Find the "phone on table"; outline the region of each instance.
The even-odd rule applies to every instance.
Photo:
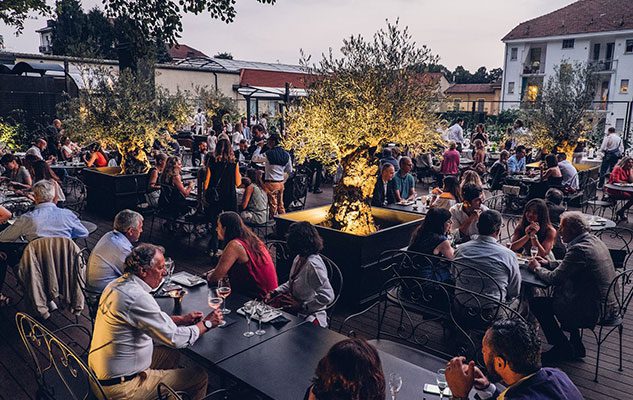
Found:
[[[424,393],[439,395],[440,393],[439,387],[437,385],[429,384],[425,384],[423,389]],[[452,394],[449,388],[447,387],[443,392],[443,396],[445,396],[449,398]]]

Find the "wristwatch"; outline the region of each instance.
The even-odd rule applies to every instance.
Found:
[[[211,321],[209,320],[205,320],[204,319],[203,324],[208,330],[211,330],[213,327],[213,325]]]

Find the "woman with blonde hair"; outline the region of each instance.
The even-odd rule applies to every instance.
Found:
[[[483,187],[483,183],[478,173],[472,170],[467,170],[463,172],[460,182],[459,189],[460,195],[462,192],[463,188],[466,184],[471,183],[476,185],[480,187]]]

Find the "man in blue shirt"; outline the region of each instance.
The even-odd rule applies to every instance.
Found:
[[[508,160],[508,172],[511,174],[515,174],[524,173],[526,169],[526,150],[525,146],[519,145],[521,146],[517,146],[515,155],[511,156]]]
[[[465,357],[456,357],[449,361],[445,371],[446,379],[454,400],[469,399],[469,392],[474,388],[480,399],[530,400],[537,399],[556,399],[579,400],[584,399],[575,385],[565,373],[556,368],[543,368],[541,364],[540,349],[541,343],[534,329],[523,320],[518,319],[503,319],[495,321],[487,331],[482,341],[482,352],[488,376],[487,378],[472,360],[467,364]],[[506,384],[506,388],[502,393],[493,383],[502,381]]]
[[[413,164],[411,158],[406,156],[402,156],[399,162],[400,169],[398,170],[393,179],[396,187],[396,201],[409,200],[414,199],[416,195],[415,188],[415,180],[410,172],[413,168]]]
[[[92,251],[88,261],[87,272],[87,283],[89,290],[101,293],[109,282],[117,278],[122,275],[125,268],[125,258],[131,253],[134,243],[138,241],[143,230],[143,218],[141,214],[131,210],[126,209],[121,211],[115,216],[114,223],[114,229],[103,236],[97,243]]]
[[[34,210],[24,214],[17,218],[13,224],[0,233],[0,242],[17,242],[22,237],[30,242],[38,238],[45,237],[82,238],[89,236],[89,232],[76,215],[71,210],[58,208],[54,201],[56,190],[53,182],[46,180],[41,180],[32,187],[36,205]]]

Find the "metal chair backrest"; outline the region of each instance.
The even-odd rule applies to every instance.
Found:
[[[157,391],[158,395],[157,400],[190,400],[191,398],[187,393],[183,392],[178,392],[166,384],[161,382],[157,387]],[[228,398],[228,390],[224,389],[219,389],[208,394],[204,398],[204,400],[223,400]]]
[[[610,284],[606,295],[604,299],[602,299],[601,310],[601,316],[603,319],[609,316],[610,309],[609,300],[610,294],[613,293],[616,303],[616,310],[620,318],[624,319],[627,310],[633,297],[633,285],[631,285],[631,278],[633,275],[633,269],[631,270],[626,270],[616,275]]]
[[[491,196],[483,201],[482,204],[486,206],[490,209],[495,210],[502,212],[504,208],[505,197],[504,193],[499,195]]]
[[[596,200],[597,198],[597,194],[598,180],[596,179],[590,179],[592,178],[588,179],[585,185],[581,186],[581,188],[583,191],[583,201],[587,201]]]
[[[45,392],[53,395],[57,398],[70,398],[76,400],[81,400],[89,398],[95,398],[99,400],[107,399],[102,387],[94,374],[77,353],[57,337],[54,333],[27,314],[18,311],[16,315],[16,324],[21,338],[31,359],[36,367],[35,372],[39,388]],[[75,325],[71,327],[84,330],[88,334],[84,327]],[[61,381],[61,385],[53,385],[57,381]],[[45,361],[41,361],[42,355]],[[59,393],[60,389],[65,393]]]
[[[505,225],[506,231],[507,236],[502,239],[511,239],[517,226],[520,222],[522,218],[522,215],[510,214],[503,214],[503,216],[502,216],[505,221]]]
[[[613,262],[616,269],[626,269],[633,250],[633,230],[623,227],[606,228],[600,231],[596,232],[596,236],[602,240],[608,248]]]
[[[335,296],[333,300],[326,308],[326,311],[334,307],[339,299],[341,295],[343,288],[343,284],[344,284],[342,272],[336,263],[326,256],[320,253],[320,255],[326,267],[327,271],[328,279],[333,289]]]
[[[66,200],[64,202],[64,207],[72,210],[77,212],[81,212],[84,208],[87,192],[86,185],[79,179],[75,177],[71,176],[67,176],[64,180],[62,184],[62,190],[66,196]]]
[[[293,175],[292,181],[290,203],[287,209],[291,211],[301,210],[305,208],[309,184],[309,179],[307,175],[301,173],[297,173]]]
[[[269,252],[275,263],[278,279],[279,282],[286,282],[289,278],[290,270],[292,263],[292,259],[286,242],[281,240],[270,240],[265,242],[267,248]]]
[[[89,312],[90,319],[93,326],[94,326],[94,322],[98,308],[98,304],[101,293],[88,288],[87,279],[87,262],[91,251],[87,248],[82,248],[80,252],[76,256],[75,268],[78,278]]]

